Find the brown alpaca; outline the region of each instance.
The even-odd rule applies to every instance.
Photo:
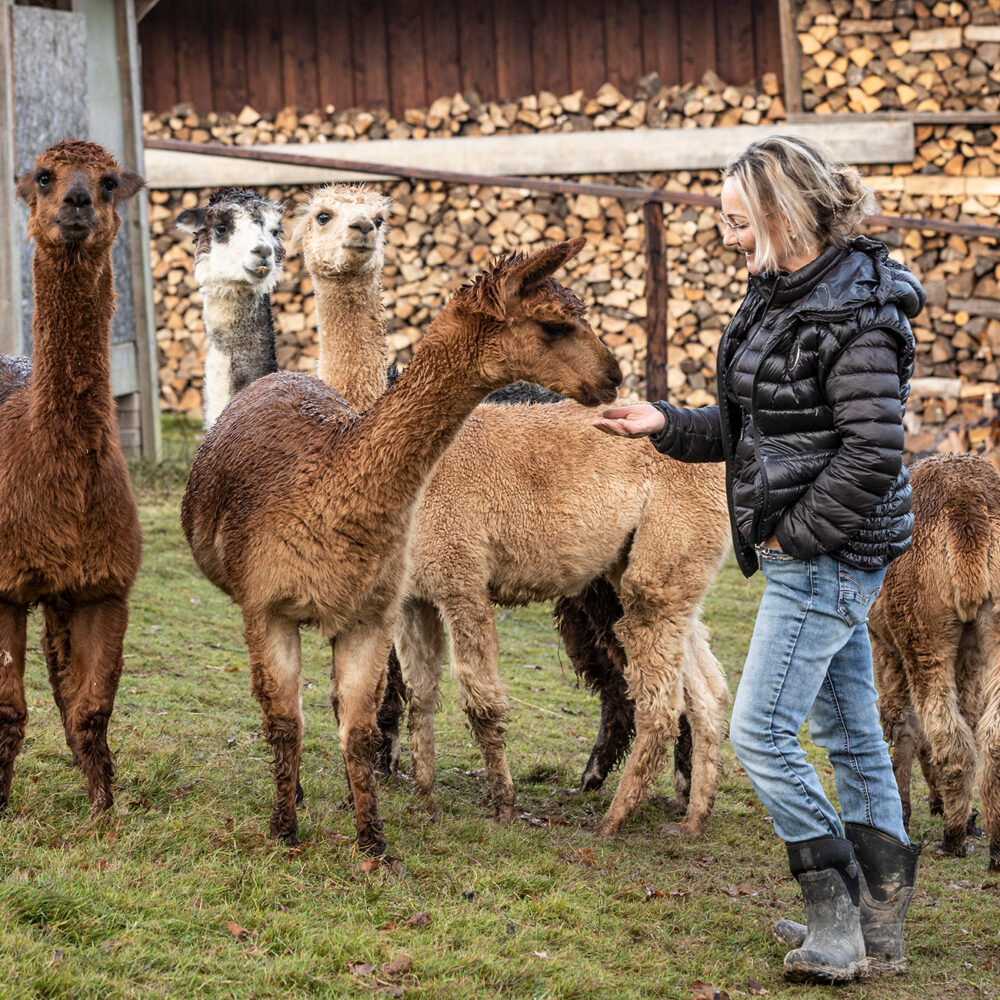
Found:
[[[584,245],[582,237],[527,256],[510,255],[456,293],[432,325],[419,351],[394,389],[358,418],[335,389],[307,375],[274,374],[247,387],[225,410],[197,453],[182,505],[182,522],[196,560],[207,576],[241,606],[249,652],[252,689],[261,706],[264,735],[273,748],[276,797],[270,824],[271,834],[293,844],[297,838],[295,800],[302,739],[299,624],[312,621],[334,642],[332,697],[355,811],[359,846],[381,854],[386,847],[376,803],[373,761],[376,710],[380,700],[405,569],[405,546],[416,503],[436,463],[476,404],[492,389],[523,377],[542,381],[590,406],[613,399],[622,376],[618,364],[586,323],[582,304],[550,276]]]
[[[893,764],[908,825],[910,813],[910,776],[914,753],[919,750],[933,800],[939,801],[944,817],[943,853],[963,855],[976,781],[977,742],[980,761],[978,779],[985,828],[990,837],[990,871],[1000,871],[1000,625],[995,600],[1000,591],[1000,475],[988,460],[976,455],[935,456],[917,464],[912,471],[914,530],[912,548],[891,564],[869,620],[885,738],[893,745]]]
[[[27,611],[41,603],[45,622],[43,642],[50,680],[73,758],[86,777],[92,817],[112,804],[113,765],[106,734],[122,667],[122,650],[128,615],[128,595],[140,566],[141,540],[136,507],[121,449],[111,388],[110,333],[114,302],[111,248],[120,225],[117,206],[144,186],[138,174],[125,172],[103,148],[90,142],[66,141],[48,148],[18,182],[17,193],[30,205],[29,234],[35,241],[34,274],[33,360],[30,368],[20,359],[0,358],[0,812],[8,803],[14,762],[23,742],[27,713],[24,690]]]
[[[601,602],[588,609],[582,596],[593,579],[609,571],[631,594],[643,587],[640,571],[655,581],[654,589],[630,599],[639,638],[630,648],[641,657],[641,643],[650,643],[648,675],[662,668],[662,676],[632,681],[661,714],[644,728],[631,772],[627,769],[601,832],[615,833],[644,794],[662,761],[682,698],[698,716],[691,721],[695,789],[682,830],[696,834],[704,827],[718,783],[719,751],[727,692],[722,673],[696,623],[698,606],[729,543],[728,518],[719,467],[681,465],[636,442],[612,441],[593,432],[590,414],[570,401],[551,406],[484,406],[477,409],[440,462],[417,513],[410,547],[411,573],[396,647],[411,694],[410,725],[417,791],[430,803],[434,772],[433,729],[444,640],[442,618],[448,623],[462,702],[483,756],[497,814],[508,820],[514,816],[514,792],[501,737],[506,698],[497,673],[498,648],[491,601],[511,605],[558,598],[576,602],[575,612],[589,619]],[[381,242],[370,221],[387,211],[385,199],[342,187],[318,190],[305,207],[293,237],[315,282],[340,275],[357,254],[343,249],[356,219],[366,222],[365,265],[375,256],[381,267]],[[331,360],[326,370],[339,390],[358,392],[362,380],[385,367],[385,327],[374,307],[353,323],[335,285],[318,304],[321,354]],[[626,748],[631,735],[632,707],[610,680],[601,733],[582,783],[595,788]],[[369,265],[353,282],[377,282],[378,272]],[[571,651],[575,662],[588,665],[579,640]],[[369,359],[359,376],[351,366],[360,356]],[[594,620],[586,621],[588,639],[597,640]],[[682,688],[676,688],[684,649]],[[620,580],[628,564],[634,574]],[[632,552],[632,535],[641,535]],[[574,612],[564,603],[564,618]]]

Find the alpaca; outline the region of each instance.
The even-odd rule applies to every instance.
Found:
[[[111,382],[110,341],[114,299],[111,247],[121,224],[116,208],[145,185],[140,175],[125,171],[103,148],[91,142],[65,141],[48,148],[18,182],[17,193],[30,207],[28,234],[35,240],[34,275],[33,357],[30,368],[22,359],[0,358],[0,813],[7,807],[15,759],[23,743],[27,714],[24,691],[27,614],[32,605],[42,604],[44,617],[43,647],[51,683],[73,759],[86,776],[91,818],[112,806],[113,759],[107,743],[107,730],[122,668],[122,651],[128,616],[128,596],[140,566],[141,540],[137,511],[120,445]]]
[[[701,832],[717,788],[724,707],[728,696],[722,673],[695,623],[699,604],[728,546],[729,528],[720,467],[683,465],[656,453],[651,445],[623,444],[594,434],[585,411],[568,401],[554,406],[485,406],[478,409],[439,464],[418,511],[410,546],[411,578],[396,647],[411,694],[410,727],[417,791],[432,807],[434,714],[444,639],[441,617],[448,622],[463,704],[484,757],[494,805],[503,819],[514,815],[514,794],[500,734],[506,699],[497,674],[497,643],[491,601],[511,605],[558,598],[580,602],[579,617],[610,632],[622,609],[615,598],[612,619],[597,600],[589,611],[581,594],[596,576],[633,567],[623,586],[630,592],[639,641],[651,644],[647,656],[663,676],[632,682],[646,693],[647,711],[661,713],[647,723],[631,774],[627,770],[602,832],[615,834],[645,792],[661,762],[680,699],[689,693],[698,721],[692,724],[699,792],[690,802],[683,832]],[[341,250],[334,219],[340,211],[349,220],[360,210],[349,204],[351,188],[318,192],[305,207],[294,236],[311,273],[335,270]],[[582,784],[596,788],[629,744],[633,708],[611,671],[603,672],[608,691],[601,734]],[[385,337],[380,320],[348,326],[337,311],[328,322],[323,310],[334,303],[333,295],[319,305],[321,350],[334,359],[346,338],[350,351],[384,361]],[[577,508],[592,508],[591,519],[608,522],[595,545],[582,528],[587,519]],[[632,493],[639,507],[626,525],[621,514],[619,493]],[[690,565],[671,573],[669,552],[691,552]],[[653,597],[638,594],[661,556]],[[678,797],[683,802],[688,782],[683,759],[679,767]],[[628,552],[640,526],[642,558]],[[343,365],[339,385],[358,385]],[[683,682],[677,692],[681,651],[686,650]],[[666,519],[690,529],[686,538],[669,526]],[[358,341],[367,334],[374,342],[368,351]],[[582,666],[594,661],[579,652],[574,658]],[[666,665],[656,661],[666,646]],[[384,745],[397,743],[394,731]]]
[[[1000,622],[994,596],[1000,593],[1000,473],[981,455],[938,455],[916,464],[912,471],[914,530],[912,547],[889,566],[882,589],[869,618],[883,729],[893,748],[893,763],[907,822],[910,814],[910,773],[915,750],[919,749],[933,798],[939,800],[944,818],[943,853],[963,856],[976,780],[977,742],[984,829],[990,837],[989,871],[1000,871]]]
[[[303,207],[289,244],[292,253],[301,253],[316,290],[319,325],[319,377],[339,391],[357,412],[363,411],[387,389],[388,347],[382,284],[385,239],[391,199],[363,185],[329,185],[315,191]],[[379,771],[387,777],[397,771],[400,752],[399,727],[407,694],[394,648],[388,662],[386,694],[377,714],[381,739],[376,758]],[[626,728],[619,734],[616,725],[602,726],[601,734],[620,748],[612,763],[616,763],[625,752],[633,734],[633,707],[628,699],[622,674],[608,671],[587,678],[602,697],[602,716]],[[491,392],[486,402],[558,402],[563,398],[537,385],[521,382]],[[578,605],[588,624],[596,613],[599,619],[606,605],[599,598],[591,609],[583,596],[564,600]],[[602,624],[608,632],[622,614],[616,596]],[[578,671],[588,668],[595,656],[589,653],[571,657]],[[579,645],[585,649],[590,633],[579,637]],[[589,787],[598,787],[592,774]]]
[[[274,752],[275,800],[269,831],[291,845],[297,841],[295,798],[302,740],[299,624],[311,621],[334,643],[331,693],[354,807],[359,848],[382,855],[386,846],[377,808],[373,764],[375,723],[405,570],[405,546],[417,500],[437,462],[474,406],[491,390],[522,377],[540,381],[590,407],[616,398],[621,368],[585,322],[583,305],[551,275],[584,246],[581,237],[528,255],[509,255],[455,293],[433,324],[407,370],[394,387],[359,417],[335,390],[311,376],[279,373],[260,379],[237,396],[208,433],[195,458],[182,504],[182,523],[195,559],[207,577],[240,604],[249,654],[252,689],[261,706],[263,731]]]
[[[207,207],[182,211],[175,221],[176,228],[195,236],[195,277],[202,295],[205,326],[208,342],[205,363],[204,402],[204,427],[209,429],[233,396],[255,380],[277,370],[270,296],[281,276],[285,253],[281,238],[282,206],[248,189],[222,188],[212,194]]]

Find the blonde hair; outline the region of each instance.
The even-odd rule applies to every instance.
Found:
[[[803,248],[823,250],[831,246],[843,247],[856,233],[863,219],[879,210],[876,195],[864,184],[859,171],[840,162],[828,148],[818,141],[797,134],[773,133],[751,143],[728,160],[723,171],[723,178],[732,177],[740,187],[749,222],[753,225],[756,241],[755,254],[764,272],[779,271],[778,261],[796,255]]]

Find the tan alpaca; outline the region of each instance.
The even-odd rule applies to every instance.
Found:
[[[289,248],[293,252],[300,251],[313,282],[320,326],[317,376],[336,388],[357,412],[363,412],[386,391],[389,354],[384,321],[382,274],[384,263],[384,238],[391,199],[363,186],[336,185],[323,188],[312,194],[306,211],[292,235]]]
[[[618,629],[628,653],[626,675],[637,703],[635,748],[600,832],[613,835],[639,802],[662,765],[682,707],[690,719],[693,739],[692,790],[682,831],[700,833],[710,811],[719,778],[719,753],[727,691],[721,668],[710,651],[698,619],[700,603],[730,542],[722,467],[683,465],[656,453],[649,443],[608,438],[591,427],[592,413],[567,400],[551,406],[480,406],[440,462],[416,517],[409,550],[411,570],[396,646],[411,695],[410,726],[417,791],[430,802],[434,775],[434,721],[446,621],[451,637],[451,660],[460,688],[460,697],[483,756],[492,799],[500,817],[514,817],[514,791],[501,736],[507,696],[498,676],[498,645],[491,603],[514,605],[581,594],[593,579],[607,573],[620,596],[626,613]],[[342,211],[347,219],[360,209],[350,206],[351,188],[318,191],[306,206],[295,233],[309,271],[332,272],[340,254],[338,230],[318,217]],[[370,357],[385,357],[384,325],[380,320],[356,324],[348,331],[339,308],[328,321],[323,312],[334,300],[319,303],[321,352],[334,357],[343,338],[357,354],[361,337],[372,339]],[[333,385],[357,387],[346,370]]]
[[[249,652],[252,689],[261,706],[263,730],[273,750],[276,797],[270,825],[272,834],[292,844],[297,838],[295,803],[302,734],[299,625],[311,621],[334,642],[332,697],[355,811],[359,846],[380,853],[386,848],[376,803],[372,755],[375,723],[405,570],[405,546],[417,500],[439,458],[476,404],[493,388],[523,377],[542,381],[590,406],[615,398],[621,368],[585,322],[583,306],[550,276],[584,245],[580,238],[527,256],[511,255],[456,293],[433,324],[408,369],[394,389],[358,418],[334,389],[308,375],[272,374],[247,387],[224,411],[197,453],[182,506],[182,522],[196,560],[207,576],[241,606]]]
[[[943,853],[963,855],[976,781],[977,743],[984,828],[990,837],[990,871],[1000,871],[1000,618],[994,601],[1000,593],[1000,475],[990,462],[977,455],[946,455],[923,460],[912,468],[914,531],[912,547],[890,565],[869,621],[883,730],[893,749],[893,762],[907,823],[910,811],[910,775],[914,753],[925,740],[928,753],[921,753],[933,796],[939,796],[944,818]]]

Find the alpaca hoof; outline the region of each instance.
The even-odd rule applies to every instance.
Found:
[[[969,852],[965,842],[965,830],[957,835],[946,833],[935,853],[939,856],[966,857]]]
[[[605,819],[594,828],[593,835],[600,838],[607,839],[614,838],[618,834],[621,824],[611,822]]]
[[[297,834],[297,823],[294,822],[290,824],[286,821],[272,818],[269,825],[269,837],[274,840],[280,840],[285,846],[292,847],[298,846],[299,842]]]
[[[967,822],[966,831],[966,835],[973,837],[978,840],[982,840],[986,839],[986,833],[978,826],[979,812],[974,809],[971,813]]]
[[[665,796],[655,796],[650,800],[654,805],[665,812],[682,815],[687,811],[688,803],[686,798],[675,796],[671,797]]]
[[[304,800],[304,792],[301,785],[297,780],[294,801],[296,806],[300,806]]]

